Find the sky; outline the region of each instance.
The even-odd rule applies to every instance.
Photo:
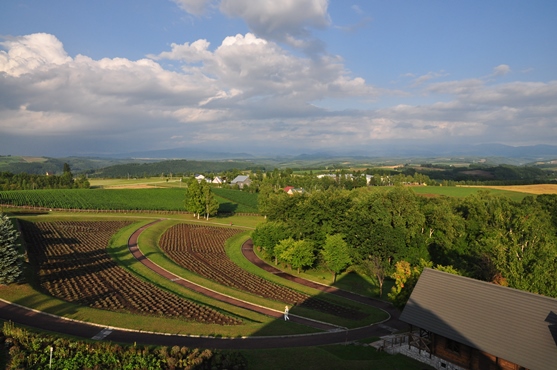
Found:
[[[180,148],[265,155],[361,151],[380,146],[418,146],[425,147],[495,143],[517,146],[545,144],[557,145],[557,2],[553,0],[472,0],[468,1],[446,0],[123,0],[12,0],[0,2],[0,155],[85,156]]]

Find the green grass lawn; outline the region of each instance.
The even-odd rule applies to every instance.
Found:
[[[395,369],[402,370],[419,370],[432,368],[415,360],[402,355],[390,355],[384,352],[378,352],[373,347],[350,344],[345,345],[334,345],[314,347],[257,350],[241,351],[248,361],[248,369],[253,370],[297,370],[301,369],[308,370],[336,369],[349,370],[391,370]]]

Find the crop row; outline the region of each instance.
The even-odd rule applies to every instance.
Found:
[[[184,211],[184,191],[179,189],[161,189],[56,189],[36,190],[6,191],[0,192],[0,203],[18,206],[28,206],[58,208],[91,209],[130,210],[155,210]]]
[[[116,210],[185,211],[185,194],[184,189],[176,188],[157,188],[153,189],[51,189],[0,191],[0,204],[19,206],[26,206],[62,209]],[[233,197],[225,199],[217,197],[220,202],[219,212],[226,213],[257,213],[257,206],[234,203]],[[236,193],[235,197],[241,197],[242,191],[226,189],[228,195]],[[224,189],[212,189],[216,191],[221,191]]]
[[[22,231],[28,247],[30,261],[38,272],[40,286],[51,295],[66,301],[101,309],[130,312],[146,315],[168,316],[201,322],[228,325],[241,324],[239,320],[223,314],[213,309],[176,296],[138,278],[118,266],[105,251],[112,234],[130,223],[126,221],[59,221],[55,222],[22,223]]]
[[[223,285],[231,287],[270,299],[287,303],[291,305],[298,305],[341,317],[353,319],[360,319],[366,317],[364,313],[323,300],[269,281],[263,278],[245,271],[229,259],[225,250],[225,240],[242,230],[227,228],[185,224],[178,224],[169,228],[161,237],[159,243],[162,250],[173,260],[178,264],[189,270]]]

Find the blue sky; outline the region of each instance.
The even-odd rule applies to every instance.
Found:
[[[393,144],[425,146],[494,143],[516,145],[557,144],[557,1],[526,1],[500,0],[486,1],[206,0],[65,1],[15,0],[0,3],[0,154],[55,156],[105,154],[184,147],[261,154],[292,154],[326,150],[343,152]]]

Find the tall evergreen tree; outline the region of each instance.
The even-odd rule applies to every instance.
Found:
[[[7,216],[3,214],[0,214],[0,284],[8,284],[16,282],[20,280],[22,275],[22,261],[21,256],[18,250],[17,240],[18,234],[13,225]]]

